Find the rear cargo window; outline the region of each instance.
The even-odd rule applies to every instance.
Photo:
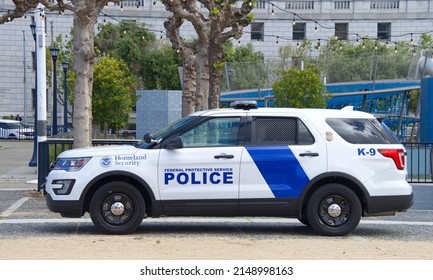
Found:
[[[393,144],[397,143],[396,139],[387,131],[377,119],[364,119],[342,118],[330,118],[325,120],[331,127],[337,133],[345,140],[350,143],[355,144]]]

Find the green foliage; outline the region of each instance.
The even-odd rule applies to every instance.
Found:
[[[304,39],[301,44],[299,44],[296,46],[288,45],[284,46],[279,49],[279,56],[281,59],[281,68],[284,69],[291,67],[301,68],[301,63],[304,62],[304,65],[309,64],[314,62],[311,56],[312,48],[312,43],[308,39]]]
[[[213,67],[217,69],[222,69],[222,68],[225,64],[225,63],[223,60],[222,62],[214,64]]]
[[[320,79],[319,70],[313,66],[309,66],[304,70],[300,70],[295,68],[291,68],[287,70],[283,70],[280,78],[274,82],[272,87],[274,92],[276,107],[312,108],[325,108],[326,104],[324,94],[326,90]]]
[[[255,14],[250,14],[248,15],[247,15],[246,19],[248,23],[249,23],[253,22],[255,18],[254,15]]]
[[[180,58],[176,51],[168,45],[158,48],[153,48],[144,54],[140,61],[142,67],[140,74],[143,80],[143,89],[174,90],[181,89],[178,71],[178,67],[181,63]]]
[[[261,87],[265,87],[267,78],[267,71],[264,62],[264,55],[260,52],[255,52],[251,43],[235,48],[233,52],[226,59],[226,67],[229,72],[230,88],[231,90],[242,89],[248,89]],[[223,79],[223,89],[227,84],[227,79]]]
[[[410,92],[410,98],[408,107],[409,111],[410,112],[415,114],[417,111],[419,101],[420,91],[421,90],[414,90]]]
[[[211,11],[210,10],[210,15],[218,15],[220,13],[220,9],[219,11],[218,7],[213,7]]]
[[[410,46],[403,44],[397,44],[397,53],[395,53],[395,48],[391,48],[382,42],[374,40],[366,39],[359,43],[343,42],[332,38],[326,45],[321,48],[320,52],[318,65],[321,69],[324,76],[326,76],[328,83],[341,82],[348,82],[378,79],[393,79],[407,77],[407,72],[411,57],[410,54]]]
[[[424,33],[420,36],[420,40],[419,43],[423,49],[429,49],[433,48],[433,39],[431,35]]]
[[[94,122],[104,127],[119,128],[124,126],[128,121],[130,112],[133,108],[137,99],[135,92],[136,82],[132,76],[128,67],[122,60],[113,57],[103,56],[95,66],[94,72],[93,93],[92,99],[93,117]]]
[[[154,34],[148,31],[142,26],[134,22],[122,22],[115,25],[110,23],[99,26],[99,32],[95,39],[95,45],[102,55],[108,55],[120,58],[128,65],[135,75],[140,71],[140,60],[149,47],[151,43],[155,41],[156,39]]]
[[[99,26],[99,32],[95,39],[95,44],[98,50],[103,54],[107,54],[114,57],[122,59],[128,66],[133,74],[140,82],[139,86],[145,89],[156,89],[171,90],[180,88],[179,76],[177,68],[180,64],[180,59],[177,53],[168,45],[160,46],[153,33],[145,29],[144,26],[134,22],[122,22],[115,25],[110,23]]]
[[[73,145],[71,144],[52,145],[50,145],[52,144],[48,145],[49,149],[49,162],[51,163],[56,161],[58,157],[59,154],[67,150],[71,150],[73,147]]]

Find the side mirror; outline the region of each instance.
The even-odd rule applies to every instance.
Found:
[[[178,149],[183,148],[183,144],[181,138],[178,136],[180,135],[177,135],[173,136],[164,141],[162,145],[162,148],[169,149]]]
[[[143,140],[147,143],[152,143],[152,142],[154,138],[153,134],[149,133],[147,133],[143,136]]]

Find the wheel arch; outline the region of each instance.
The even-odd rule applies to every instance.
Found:
[[[123,171],[114,171],[101,174],[88,183],[85,188],[80,197],[80,201],[83,201],[83,205],[82,214],[89,210],[90,202],[97,189],[108,182],[119,181],[129,183],[139,190],[144,199],[146,206],[146,214],[149,216],[158,216],[162,212],[156,201],[155,196],[152,190],[148,184],[143,179],[136,175],[132,173]]]
[[[333,183],[344,185],[352,190],[356,194],[360,201],[363,212],[364,213],[365,209],[368,209],[368,202],[367,197],[369,197],[369,193],[363,184],[359,180],[352,176],[348,174],[339,172],[332,172],[328,173],[322,174],[312,179],[309,183],[303,190],[299,198],[297,207],[298,211],[297,212],[300,220],[305,214],[305,208],[307,204],[309,199],[315,190],[326,184]]]

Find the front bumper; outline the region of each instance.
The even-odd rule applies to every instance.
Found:
[[[53,200],[50,194],[48,193],[47,193],[45,199],[46,197],[46,203],[50,211],[57,213],[60,213],[62,217],[67,217],[76,218],[81,217],[84,215],[83,206],[83,202],[81,201],[68,201],[62,200],[64,201]]]

